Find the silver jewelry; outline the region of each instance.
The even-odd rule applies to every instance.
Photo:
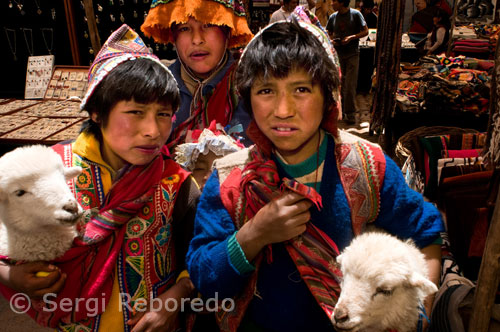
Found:
[[[4,28],[9,46],[11,52],[13,56],[13,60],[16,61],[17,61],[16,53],[17,51],[16,32],[16,30],[15,29],[11,29],[4,27]],[[13,45],[9,36],[9,32],[13,33]]]
[[[41,11],[40,5],[38,0],[34,0],[37,7],[37,14],[40,15],[42,14],[42,9]]]
[[[32,56],[33,56],[34,52],[33,37],[32,29],[30,28],[21,28],[29,55]],[[29,33],[30,42],[28,42],[28,38],[26,34],[26,31],[30,32]],[[31,45],[31,50],[30,47],[30,43]]]
[[[51,11],[51,16],[53,20],[56,20],[56,12],[55,8],[52,8]]]
[[[41,28],[41,32],[43,39],[45,45],[50,55],[52,54],[53,40],[54,40],[53,35],[53,29],[51,28]],[[50,47],[45,36],[45,32],[47,31],[50,32]]]

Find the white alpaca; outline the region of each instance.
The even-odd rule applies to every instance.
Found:
[[[417,326],[419,315],[419,308],[427,296],[437,291],[436,285],[428,279],[428,270],[424,256],[411,240],[404,242],[389,234],[378,232],[367,232],[356,237],[348,247],[337,257],[337,261],[341,266],[343,277],[341,284],[341,293],[331,319],[337,331],[359,332],[363,331],[378,332],[393,330],[400,332],[415,331]]]
[[[71,246],[73,239],[77,235],[75,225],[82,213],[82,209],[74,197],[66,182],[82,172],[80,167],[65,168],[59,155],[50,148],[39,145],[16,148],[0,158],[0,254],[15,260],[31,261],[40,260],[52,260],[64,254]]]

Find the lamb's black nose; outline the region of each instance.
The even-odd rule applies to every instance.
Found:
[[[349,319],[348,312],[345,310],[339,308],[337,309],[336,307],[334,314],[335,321],[338,323],[341,323],[346,321]]]
[[[70,213],[75,214],[78,212],[78,206],[76,201],[71,201],[67,203],[63,206],[63,208],[64,210]]]

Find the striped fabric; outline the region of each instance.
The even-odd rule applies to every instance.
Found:
[[[290,256],[296,265],[301,276],[318,303],[330,318],[340,293],[340,283],[341,273],[336,261],[336,257],[339,253],[337,246],[327,235],[311,223],[307,223],[306,231],[301,235],[287,242],[285,246]],[[310,200],[315,204],[318,209],[322,208],[321,196],[315,189],[300,183],[292,179],[284,178],[280,181],[276,165],[272,160],[265,160],[256,148],[252,152],[252,161],[248,163],[242,175],[241,189],[245,196],[247,204],[246,215],[248,220],[254,216],[262,207],[274,198],[281,196],[287,190],[295,192]],[[270,245],[266,249],[267,260],[272,260]]]

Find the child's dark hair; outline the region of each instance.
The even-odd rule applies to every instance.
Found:
[[[246,105],[247,110],[251,112],[250,94],[253,83],[259,78],[266,80],[270,77],[285,78],[293,70],[301,68],[308,72],[311,76],[314,84],[320,84],[324,99],[324,112],[328,110],[335,101],[332,95],[339,85],[339,75],[338,70],[328,55],[322,44],[312,33],[301,27],[297,21],[274,24],[262,31],[260,35],[255,37],[247,47],[238,66],[235,79],[237,88]]]
[[[438,8],[435,12],[433,16],[434,17],[436,17],[440,19],[439,23],[444,26],[448,29],[450,28],[450,19],[448,13],[444,10],[440,8]]]
[[[151,60],[144,58],[138,58],[138,59],[127,61],[119,65],[110,72],[99,84],[85,105],[85,110],[91,115],[96,113],[100,123],[95,122],[91,119],[87,120],[83,125],[81,131],[91,133],[102,142],[101,128],[106,127],[111,109],[120,101],[128,101],[133,100],[138,103],[147,104],[156,102],[165,105],[171,105],[174,112],[178,109],[180,102],[180,96],[176,81],[173,76],[169,73],[159,64]]]
[[[339,0],[337,1],[343,5],[343,7],[349,7],[350,3],[350,0]]]

